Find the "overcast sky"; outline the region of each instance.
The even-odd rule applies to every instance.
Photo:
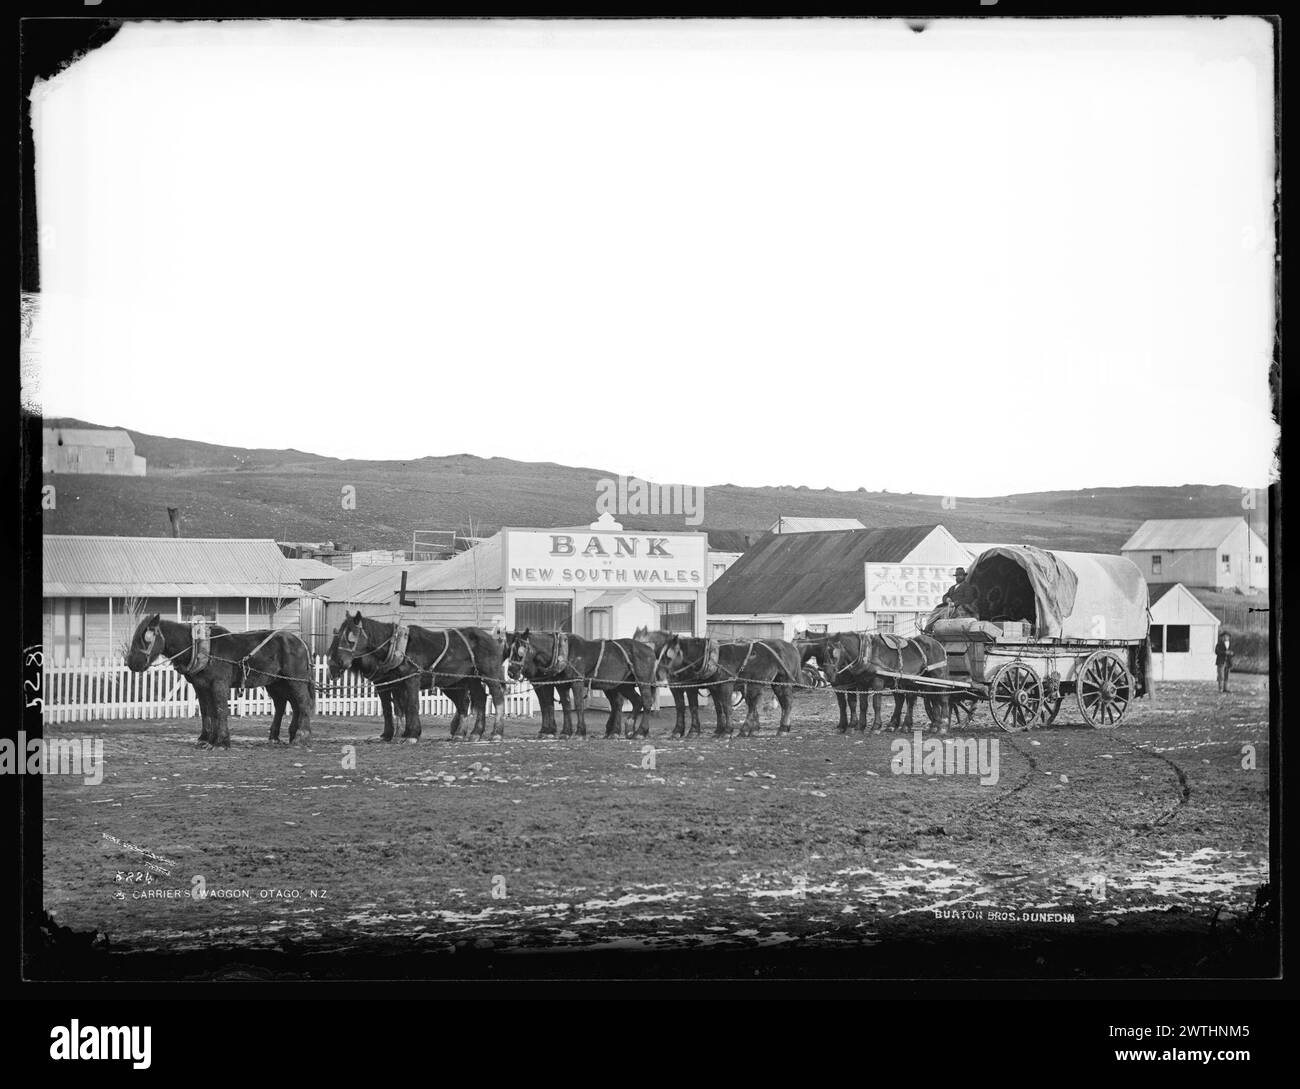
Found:
[[[1274,439],[1266,381],[1273,316],[1272,28],[1261,20],[939,21],[918,35],[899,22],[283,23],[133,26],[34,93],[42,286],[40,402],[45,413],[225,444],[303,449],[341,457],[406,458],[464,452],[595,466],[666,482],[806,485],[970,495],[1123,484],[1267,483]]]

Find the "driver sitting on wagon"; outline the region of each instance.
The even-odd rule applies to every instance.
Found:
[[[959,566],[955,572],[955,584],[944,594],[942,602],[949,607],[949,618],[977,617],[977,591],[974,585],[966,581],[966,570]]]

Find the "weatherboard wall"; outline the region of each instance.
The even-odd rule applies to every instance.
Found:
[[[323,610],[326,642],[342,623],[346,614],[358,612],[365,616],[388,622],[394,621],[399,615],[402,622],[432,629],[441,629],[472,626],[490,628],[495,617],[503,614],[503,593],[499,590],[483,590],[476,595],[471,591],[431,591],[407,593],[416,605],[398,608],[395,594],[391,602],[373,602],[353,603],[338,601],[327,602]]]
[[[212,610],[204,612],[213,622],[235,631],[276,628],[299,629],[301,611],[298,599],[283,603],[278,610],[271,599],[247,599],[247,610],[244,598],[179,599],[172,597],[144,599],[137,617],[127,613],[124,598],[96,598],[56,597],[43,600],[42,639],[52,664],[89,658],[109,658],[121,656],[140,618],[157,613],[165,620],[188,620],[192,614],[190,600],[200,600]],[[70,619],[72,638],[64,633]],[[62,615],[63,621],[56,622],[56,611]]]
[[[1266,590],[1268,586],[1267,544],[1242,520],[1229,530],[1217,546],[1190,548],[1124,548],[1121,554],[1134,562],[1148,582],[1179,582],[1186,586],[1217,589]],[[1226,569],[1223,560],[1225,554],[1228,558]]]

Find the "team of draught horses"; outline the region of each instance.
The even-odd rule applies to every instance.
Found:
[[[403,718],[402,740],[420,737],[419,693],[440,688],[454,704],[450,736],[478,739],[485,733],[487,695],[496,707],[491,738],[504,736],[504,691],[507,678],[529,680],[540,702],[541,737],[586,736],[585,702],[588,687],[605,693],[610,706],[604,737],[646,738],[655,685],[666,684],[675,704],[674,738],[700,735],[699,693],[706,690],[716,712],[715,738],[733,734],[733,693],[742,693],[747,710],[738,735],[747,737],[757,732],[761,697],[769,687],[780,708],[779,734],[789,732],[795,689],[808,686],[812,667],[834,688],[839,707],[838,732],[866,731],[868,698],[874,698],[873,729],[881,729],[881,696],[894,691],[895,705],[888,729],[913,729],[913,707],[926,678],[947,679],[947,659],[943,644],[924,634],[905,639],[878,633],[833,633],[806,638],[721,640],[639,629],[631,639],[589,639],[561,632],[494,632],[474,627],[435,630],[348,613],[333,637],[327,661],[331,682],[351,670],[375,684],[384,714],[383,741],[395,738],[395,713]],[[288,741],[308,741],[315,696],[310,649],[298,634],[284,630],[235,632],[215,624],[198,628],[154,614],[139,621],[126,653],[126,666],[139,673],[159,659],[169,661],[195,688],[202,720],[199,747],[229,747],[229,696],[232,688],[265,688],[275,706],[269,740],[277,743],[286,706],[293,708]],[[948,696],[922,696],[930,723],[946,733],[951,719]],[[623,702],[631,704],[631,721],[624,730]],[[555,700],[562,709],[562,726],[557,730]],[[464,729],[469,710],[475,715],[472,729]],[[911,692],[897,691],[912,681]]]

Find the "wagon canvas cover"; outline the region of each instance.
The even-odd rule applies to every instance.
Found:
[[[968,572],[966,580],[986,589],[990,584],[1009,582],[1007,560],[1022,573],[1019,581],[1033,593],[1035,611],[1031,629],[1036,638],[1134,640],[1147,638],[1149,621],[1147,584],[1137,566],[1126,558],[1112,555],[1043,550],[1029,546],[998,546],[981,553]]]

